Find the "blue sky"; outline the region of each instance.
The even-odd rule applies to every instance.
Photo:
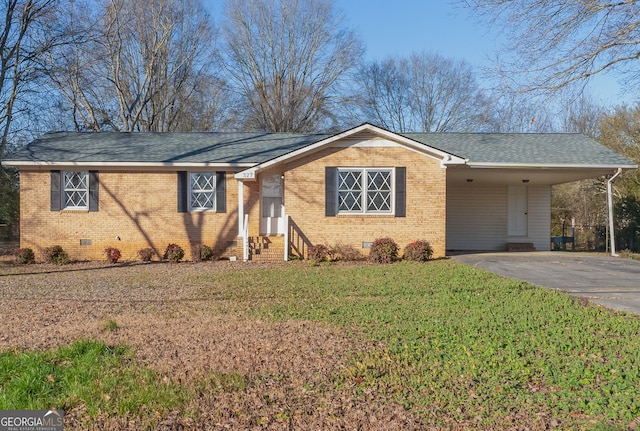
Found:
[[[496,39],[476,25],[467,10],[452,6],[446,1],[395,0],[395,2],[383,0],[337,0],[336,4],[345,14],[349,24],[363,39],[367,48],[367,57],[371,60],[379,60],[389,55],[397,55],[406,56],[413,52],[426,51],[434,52],[451,58],[464,59],[474,66],[479,66],[487,63],[487,59],[496,48]]]
[[[366,44],[368,60],[379,60],[391,55],[406,56],[413,52],[427,51],[434,52],[449,58],[464,60],[476,68],[478,78],[481,83],[482,68],[492,66],[492,60],[504,42],[497,36],[498,32],[482,25],[468,10],[455,5],[456,1],[436,0],[336,0],[336,4],[345,14],[349,25],[359,34]],[[618,105],[625,101],[629,103],[633,101],[630,96],[622,94],[615,76],[602,75],[593,80],[589,87],[591,94],[598,100],[607,105]]]
[[[335,0],[335,4],[345,15],[346,25],[356,31],[366,45],[366,56],[368,60],[380,60],[390,55],[406,56],[414,52],[424,51],[437,53],[445,57],[466,61],[477,70],[477,77],[482,86],[482,68],[491,66],[491,59],[501,47],[502,41],[496,36],[497,32],[482,26],[471,14],[468,10],[455,5],[456,0]],[[592,96],[606,105],[618,105],[625,101],[629,103],[633,102],[631,97],[622,93],[614,76],[603,75],[596,78],[589,87]],[[218,14],[225,0],[204,0],[213,2],[214,21],[219,21]]]

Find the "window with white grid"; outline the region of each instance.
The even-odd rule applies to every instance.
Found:
[[[194,172],[190,174],[190,209],[193,211],[200,211],[213,210],[215,207],[215,175],[211,172]]]
[[[370,213],[391,214],[393,206],[393,195],[392,191],[393,169],[367,168],[340,168],[338,171],[338,213]]]
[[[64,189],[63,202],[63,207],[66,209],[72,209],[87,210],[89,206],[89,173],[85,171],[66,171],[64,174],[63,185]]]

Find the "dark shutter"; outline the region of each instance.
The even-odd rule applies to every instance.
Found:
[[[325,216],[332,217],[336,215],[337,205],[337,167],[325,167]]]
[[[406,217],[406,167],[395,167],[395,217]]]
[[[89,212],[97,212],[98,210],[99,201],[98,197],[99,191],[99,178],[98,171],[89,171]]]
[[[216,195],[215,197],[216,207],[216,211],[220,213],[226,213],[226,181],[225,172],[216,172],[215,191]]]
[[[62,184],[61,175],[61,171],[57,170],[52,170],[50,173],[50,211],[60,211],[62,202],[61,194]]]
[[[188,192],[187,171],[177,171],[177,212],[188,212]]]

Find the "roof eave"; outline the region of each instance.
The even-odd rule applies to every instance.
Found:
[[[148,168],[194,167],[201,168],[234,168],[245,169],[256,165],[256,163],[250,163],[228,162],[224,163],[216,162],[137,162],[133,161],[123,162],[72,161],[44,161],[40,160],[36,161],[22,160],[3,160],[1,164],[5,166],[24,167],[100,167],[123,168],[141,167]]]

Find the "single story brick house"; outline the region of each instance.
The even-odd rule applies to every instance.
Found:
[[[119,247],[124,259],[136,259],[139,249],[150,247],[161,255],[169,243],[181,244],[190,259],[190,251],[201,244],[213,246],[222,257],[247,260],[268,259],[285,260],[292,255],[304,256],[310,244],[349,245],[366,253],[371,242],[378,237],[392,237],[401,247],[420,238],[431,242],[436,257],[445,256],[448,250],[506,250],[508,244],[525,244],[536,250],[550,250],[551,187],[555,184],[614,174],[621,169],[635,168],[636,164],[589,138],[576,134],[395,133],[367,123],[336,134],[250,133],[47,133],[3,160],[3,164],[20,168],[21,246],[38,250],[60,244],[73,259],[104,259],[105,247]]]

